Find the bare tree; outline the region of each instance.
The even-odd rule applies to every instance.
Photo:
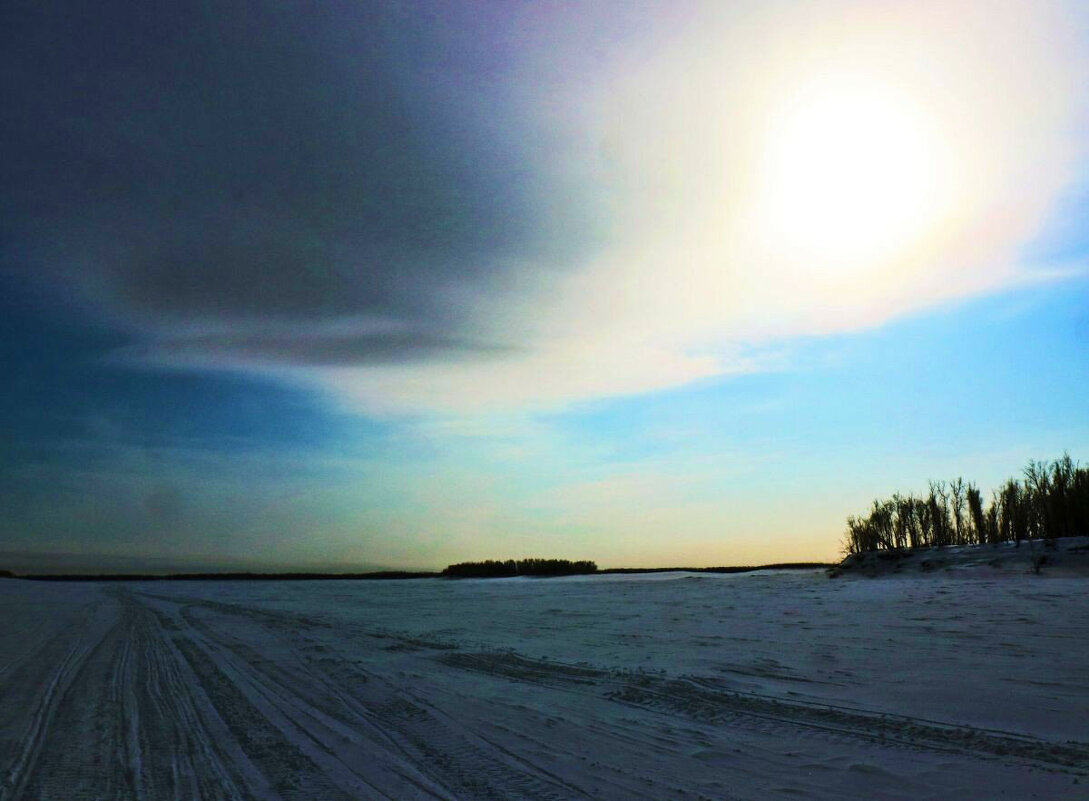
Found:
[[[941,546],[950,544],[950,528],[948,500],[945,483],[940,481],[931,481],[928,502],[933,535],[932,545]]]
[[[848,518],[844,550],[853,553],[882,549],[893,550],[912,547],[1011,541],[1017,543],[1038,537],[1053,538],[1089,533],[1089,468],[1081,467],[1065,454],[1054,462],[1030,461],[1024,470],[1024,483],[1012,478],[993,492],[990,504],[985,506],[981,492],[975,484],[958,478],[951,482],[931,481],[926,498],[896,493],[888,500],[875,500],[868,515]]]
[[[1047,536],[1054,537],[1066,537],[1073,534],[1073,512],[1072,495],[1078,470],[1067,452],[1062,457],[1051,464],[1050,479],[1049,507],[1051,516],[1051,528]]]
[[[992,491],[992,500],[987,509],[986,515],[987,537],[987,541],[993,544],[997,544],[1001,539],[999,527],[999,513],[1001,504],[999,495],[996,491]]]
[[[1030,460],[1024,470],[1026,495],[1028,502],[1027,514],[1030,533],[1031,538],[1045,537],[1054,529],[1051,493],[1051,479],[1050,470],[1047,462],[1038,462],[1034,460]]]
[[[981,492],[974,484],[968,483],[965,492],[971,525],[973,541],[981,544],[987,541],[985,518]]]
[[[966,543],[964,520],[965,495],[966,489],[964,479],[959,477],[949,483],[949,493],[954,527],[953,540],[955,544],[962,545]]]

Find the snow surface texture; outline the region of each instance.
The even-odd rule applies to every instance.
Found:
[[[346,582],[190,582],[127,584],[56,584],[0,580],[0,798],[7,799],[710,799],[1089,799],[1089,587],[1084,579],[1006,573],[995,579],[942,577],[833,580],[813,571],[735,575],[662,574],[541,580]]]

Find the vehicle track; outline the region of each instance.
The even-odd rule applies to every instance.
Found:
[[[216,650],[220,665],[231,664],[234,682],[250,684],[312,736],[326,728],[332,736],[343,726],[354,732],[376,732],[422,774],[416,786],[433,789],[435,796],[462,799],[537,799],[556,801],[583,796],[583,792],[527,761],[515,758],[486,739],[430,709],[407,691],[373,675],[352,686],[331,678],[334,670],[342,677],[347,670],[359,678],[360,668],[348,665],[324,648],[322,660],[272,660],[236,637],[226,633],[228,625],[212,625],[208,618],[217,615],[250,617],[250,625],[268,618],[264,615],[252,617],[237,608],[182,605],[178,615],[195,640],[203,642],[205,651]],[[378,648],[395,636],[382,632],[370,635]],[[428,642],[409,638],[414,649],[432,648]],[[441,643],[435,648],[448,651],[449,646]],[[377,765],[371,773],[383,770]]]
[[[28,789],[43,757],[50,752],[46,745],[56,728],[56,720],[63,710],[72,685],[80,675],[86,661],[99,647],[115,611],[108,603],[97,603],[86,608],[68,625],[51,638],[29,658],[21,660],[4,682],[25,689],[22,693],[5,693],[0,704],[0,711],[6,720],[27,720],[22,735],[17,739],[5,739],[0,746],[0,765],[5,765],[0,781],[0,801],[27,797]],[[47,665],[56,666],[49,670],[42,671]]]
[[[29,633],[26,651],[8,662],[0,703],[0,801],[47,799],[160,801],[198,798],[234,801],[374,798],[483,801],[593,797],[690,799],[730,795],[729,776],[757,785],[795,758],[782,747],[803,752],[815,770],[823,766],[821,754],[855,754],[897,749],[912,750],[919,765],[954,762],[976,772],[993,771],[997,761],[1022,776],[1051,774],[1068,783],[1089,773],[1089,745],[794,698],[737,691],[720,677],[634,671],[532,658],[514,651],[466,650],[454,642],[351,624],[340,627],[313,616],[257,609],[206,599],[144,594],[137,587],[105,586],[95,600]],[[858,772],[904,761],[902,754],[829,767],[823,798],[830,798]],[[692,784],[690,759],[705,767],[703,784]]]
[[[1052,742],[1026,735],[844,707],[787,700],[781,697],[729,691],[714,687],[715,680],[698,677],[672,677],[650,673],[633,674],[526,658],[510,652],[446,653],[434,658],[446,665],[500,677],[585,692],[590,688],[609,699],[627,705],[672,713],[714,724],[729,723],[765,731],[778,727],[798,728],[825,735],[869,740],[878,744],[1024,762],[1054,770],[1064,770],[1081,774],[1089,772],[1089,744],[1076,742]]]

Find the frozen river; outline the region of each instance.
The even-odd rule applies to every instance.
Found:
[[[821,571],[730,575],[665,574],[478,581],[50,583],[0,580],[0,799],[576,799],[840,799],[1009,798],[1086,799],[1089,793],[1089,582],[1058,577],[827,579]]]

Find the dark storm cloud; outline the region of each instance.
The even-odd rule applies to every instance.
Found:
[[[242,362],[285,362],[318,366],[362,366],[427,360],[441,357],[446,360],[499,356],[518,351],[515,347],[418,331],[325,333],[300,329],[292,331],[245,333],[220,333],[189,336],[182,335],[149,345],[122,349],[118,355],[138,361],[173,360],[185,363],[189,358],[198,361],[208,358]]]
[[[494,21],[443,5],[342,2],[66,2],[6,3],[2,19],[3,244],[6,267],[64,284],[144,329],[196,324],[275,319],[294,323],[370,315],[399,321],[406,333],[389,336],[262,340],[258,335],[187,337],[176,347],[322,363],[351,363],[497,347],[474,341],[463,311],[448,300],[481,291],[513,264],[546,249],[553,233],[542,209],[542,190],[519,138],[518,117],[505,79],[516,43],[495,33]]]

